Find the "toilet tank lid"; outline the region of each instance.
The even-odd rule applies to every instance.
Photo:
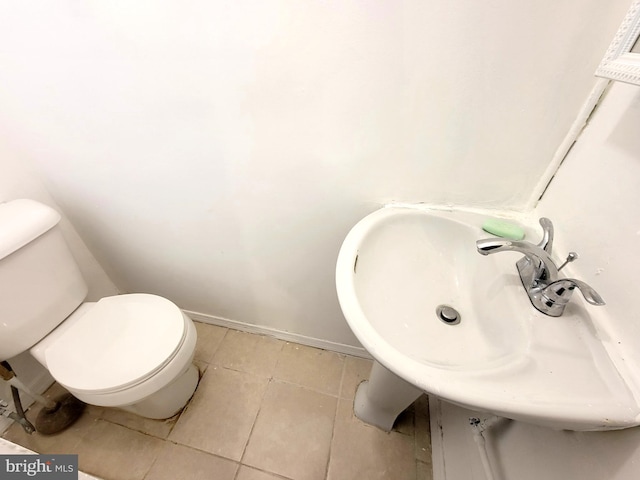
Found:
[[[17,199],[0,204],[0,260],[8,256],[54,227],[60,221],[61,215],[50,207],[30,199]]]

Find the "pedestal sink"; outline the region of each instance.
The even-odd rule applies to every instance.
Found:
[[[548,317],[532,307],[516,272],[515,263],[522,256],[516,252],[485,257],[477,254],[475,241],[490,236],[480,228],[484,217],[470,213],[388,206],[370,214],[355,225],[344,240],[337,262],[336,282],[339,301],[347,322],[358,339],[375,360],[370,379],[359,387],[354,406],[357,417],[389,431],[398,414],[425,391],[463,407],[559,429],[586,430],[603,430],[624,428],[640,424],[640,408],[632,390],[612,359],[612,349],[600,339],[591,313],[578,300],[570,304],[561,318]],[[528,229],[529,235],[536,238],[536,229]]]

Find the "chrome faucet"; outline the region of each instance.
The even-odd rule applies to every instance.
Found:
[[[543,237],[540,243],[536,245],[525,241],[515,241],[498,238],[480,240],[476,242],[478,252],[483,255],[487,255],[505,251],[517,251],[525,256],[515,263],[523,285],[533,306],[538,310],[547,315],[555,317],[561,316],[575,289],[579,289],[587,302],[593,305],[604,305],[605,303],[601,297],[594,289],[584,282],[570,278],[558,279],[559,271],[569,262],[578,257],[573,251],[559,269],[551,258],[554,234],[553,223],[548,218],[540,218],[540,224],[543,229]]]

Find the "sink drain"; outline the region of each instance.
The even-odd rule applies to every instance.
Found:
[[[454,325],[460,323],[461,317],[458,311],[452,307],[448,305],[439,305],[436,309],[436,313],[438,318],[445,323],[449,325]]]

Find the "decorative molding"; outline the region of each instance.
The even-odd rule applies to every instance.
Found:
[[[634,0],[597,70],[595,74],[597,76],[636,85],[640,85],[640,53],[633,53],[631,51],[640,34],[640,0]]]

